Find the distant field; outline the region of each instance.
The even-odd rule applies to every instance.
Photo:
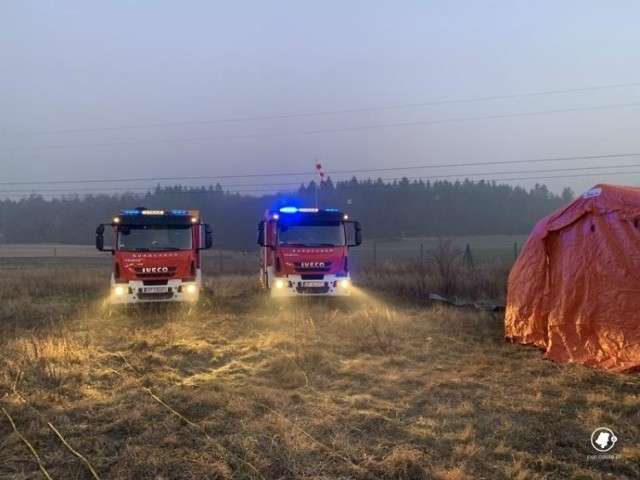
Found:
[[[434,249],[438,242],[438,238],[426,237],[428,238],[410,238],[391,240],[367,240],[360,246],[351,250],[355,258],[366,260],[373,260],[375,251],[376,260],[418,259]],[[0,245],[0,265],[5,258],[87,258],[108,259],[110,254],[97,251],[93,245],[57,245],[51,244],[15,245]],[[513,261],[515,252],[519,252],[528,238],[527,235],[494,235],[490,236],[473,236],[453,238],[455,245],[464,252],[468,244],[473,256],[482,259],[497,257]],[[204,256],[213,264],[217,264],[218,269],[222,266],[223,272],[225,263],[233,269],[238,265],[246,265],[258,258],[257,252],[244,252],[221,251],[215,248],[204,252]]]
[[[25,268],[31,266],[68,267],[85,267],[109,265],[112,261],[109,252],[100,252],[92,245],[64,245],[42,244],[0,244],[0,266],[19,268]],[[257,271],[259,258],[257,252],[245,252],[223,251],[216,249],[203,251],[203,261],[205,272],[210,273],[249,273],[253,271]]]
[[[56,257],[67,258],[72,257],[95,258],[102,258],[107,254],[97,251],[95,247],[91,245],[66,245],[44,244],[0,244],[0,258],[14,258],[19,257],[23,258],[40,257]]]
[[[21,245],[0,245],[0,266],[7,268],[25,268],[30,266],[51,267],[84,267],[91,268],[110,265],[112,256],[107,252],[100,252],[92,245],[19,244]],[[367,240],[361,245],[351,250],[352,263],[355,275],[359,269],[381,266],[386,263],[401,262],[425,263],[431,261],[441,239],[428,237],[426,238],[410,238],[391,240]],[[467,262],[468,258],[463,256],[468,244],[472,263],[477,265],[487,261],[498,261],[506,265],[511,265],[527,240],[527,235],[486,235],[482,236],[456,237],[452,239],[459,255],[458,260]],[[234,274],[249,274],[258,270],[260,256],[257,250],[253,252],[239,252],[219,249],[215,247],[210,250],[204,250],[203,255],[203,270],[207,275]]]

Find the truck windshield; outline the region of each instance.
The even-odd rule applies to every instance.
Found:
[[[188,250],[192,248],[192,240],[191,229],[189,225],[172,226],[165,225],[155,226],[144,225],[146,226],[121,226],[118,230],[118,250],[123,251],[167,251]]]
[[[280,245],[303,246],[344,246],[346,242],[345,232],[343,226],[340,222],[322,223],[324,224],[312,225],[305,224],[295,225],[278,224],[278,240]]]

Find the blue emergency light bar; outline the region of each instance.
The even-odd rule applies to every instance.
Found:
[[[288,205],[269,212],[272,217],[275,220],[298,221],[304,221],[305,216],[308,220],[315,219],[312,221],[338,221],[347,220],[348,216],[342,213],[340,209],[334,208],[330,208],[322,209],[310,207],[299,207]],[[312,214],[307,217],[303,214]]]
[[[296,213],[300,210],[296,207],[289,206],[287,207],[283,207],[278,210],[282,213]]]
[[[336,208],[328,208],[324,209],[312,208],[299,207],[289,206],[279,208],[279,212],[288,214],[303,213],[310,213],[333,212],[340,212],[340,210]]]

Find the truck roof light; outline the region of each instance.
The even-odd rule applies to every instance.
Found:
[[[120,211],[120,215],[139,215],[143,212],[141,210],[133,209],[129,209],[125,210],[122,210]]]
[[[326,209],[325,210],[325,211],[330,212],[339,212],[340,210],[336,208],[328,208]]]
[[[320,210],[317,208],[299,208],[298,211],[300,212],[315,213],[316,213]]]
[[[289,206],[287,207],[282,207],[278,210],[282,213],[296,213],[300,210],[296,207]],[[301,208],[300,211],[302,210]]]
[[[273,217],[276,221],[277,220],[279,219],[279,214],[274,214]]]
[[[190,215],[190,210],[162,210],[130,209],[120,210],[120,215],[126,216],[133,215],[169,215],[186,216]]]
[[[115,217],[113,220],[113,223],[118,223],[120,222],[120,218],[119,217]]]
[[[347,214],[344,214],[343,219],[346,220],[349,218]]]

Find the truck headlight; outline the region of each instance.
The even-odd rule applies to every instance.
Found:
[[[116,286],[113,291],[113,292],[116,296],[120,296],[125,294],[127,290],[128,289],[122,286]]]
[[[194,284],[190,284],[186,286],[185,290],[187,294],[192,294],[196,293],[197,289],[197,286]]]
[[[282,280],[276,280],[275,283],[275,287],[278,289],[280,289],[284,287],[285,286],[285,282]]]
[[[348,288],[349,286],[349,280],[343,279],[338,282],[339,287],[344,288]]]

